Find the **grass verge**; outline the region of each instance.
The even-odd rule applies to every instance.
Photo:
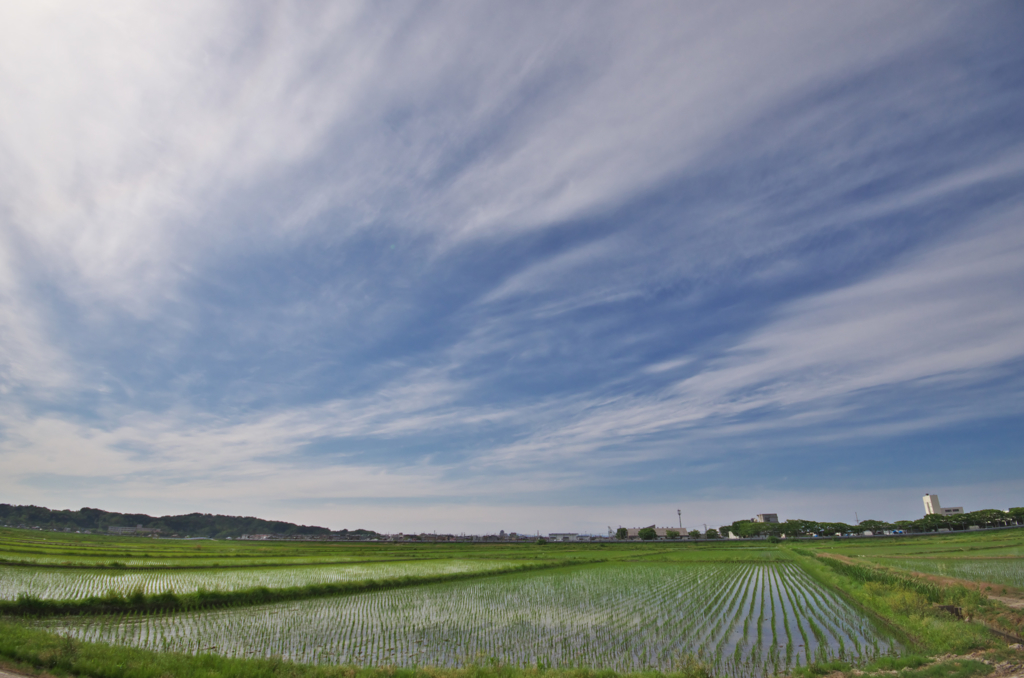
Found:
[[[902,678],[970,678],[987,675],[993,672],[992,667],[980,661],[966,659],[962,660],[950,660],[922,666],[918,664],[902,665],[897,668],[883,668],[865,667],[854,673],[848,664],[841,662],[833,662],[825,664],[816,664],[794,670],[791,678],[815,678],[819,676],[827,676],[834,678],[841,676],[854,676],[858,678],[869,678],[874,675],[892,676],[895,671]]]

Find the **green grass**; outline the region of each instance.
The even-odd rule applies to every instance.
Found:
[[[864,556],[868,557],[891,556],[928,556],[933,555],[944,557],[1010,555],[1024,555],[1024,528],[994,531],[966,531],[912,536],[833,541],[829,540],[800,542],[801,547],[853,557]]]
[[[923,559],[885,558],[876,560],[879,564],[906,570],[978,582],[996,583],[1024,589],[1024,558],[994,558],[990,559],[974,558],[933,558]]]
[[[927,659],[916,657],[877,662],[860,669],[857,673],[853,673],[849,664],[844,662],[827,662],[797,669],[790,674],[795,678],[812,678],[818,676],[841,674],[847,676],[893,675],[879,672],[888,672],[897,671],[900,678],[969,678],[988,675],[994,670],[983,662],[972,660],[952,660],[935,663],[929,663]]]

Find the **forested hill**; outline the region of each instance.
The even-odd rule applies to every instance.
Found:
[[[269,534],[277,536],[302,536],[326,537],[331,535],[352,537],[377,536],[375,532],[361,529],[333,531],[324,527],[300,525],[281,521],[270,521],[257,518],[195,513],[185,515],[154,517],[143,514],[125,514],[84,507],[78,511],[62,510],[53,510],[43,507],[0,504],[0,524],[16,527],[37,527],[45,529],[55,529],[90,530],[96,532],[107,532],[109,527],[134,527],[140,525],[146,528],[159,528],[162,536],[236,538],[246,534]]]

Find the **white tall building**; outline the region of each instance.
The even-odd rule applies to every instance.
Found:
[[[933,494],[925,494],[923,499],[926,515],[955,515],[964,513],[963,507],[956,507],[942,508],[939,502],[938,496]]]

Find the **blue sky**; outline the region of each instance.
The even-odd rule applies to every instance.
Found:
[[[0,502],[152,513],[217,512],[386,531],[586,531],[645,524],[719,525],[760,512],[832,520],[916,518],[926,491],[970,510],[1024,505],[1024,46],[1024,11],[1014,2],[717,3],[128,3],[12,3],[0,8],[0,487]]]

